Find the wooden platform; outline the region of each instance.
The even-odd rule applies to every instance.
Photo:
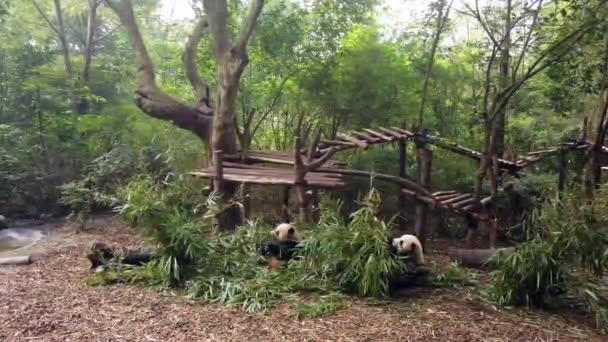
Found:
[[[460,214],[468,213],[477,216],[480,206],[475,204],[475,197],[473,193],[462,193],[454,191],[441,191],[430,194],[423,194],[402,188],[402,193],[422,202],[426,203],[433,207],[437,207]],[[481,208],[491,203],[491,197],[486,197],[480,200]]]
[[[223,166],[223,180],[231,182],[267,185],[294,185],[294,173],[292,168],[266,167],[259,166],[225,162]],[[345,185],[340,174],[317,172],[310,172],[306,174],[305,180],[310,187],[323,188],[337,188]],[[211,167],[207,169],[190,172],[190,174],[196,177],[207,178],[212,178],[214,175],[214,171]]]
[[[252,151],[246,151],[245,162],[252,163],[268,163],[282,165],[294,165],[294,152],[274,151]],[[240,154],[236,155],[232,155],[228,154],[223,156],[224,160],[237,163],[241,163],[242,159]],[[328,167],[329,168],[338,166],[344,164],[344,163],[334,160],[330,160],[325,163],[324,167]]]

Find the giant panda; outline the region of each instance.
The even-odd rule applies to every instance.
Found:
[[[390,240],[390,249],[393,254],[398,257],[408,256],[402,260],[405,266],[405,270],[395,274],[391,274],[388,280],[389,292],[394,295],[400,289],[407,287],[419,285],[425,285],[429,280],[428,278],[429,274],[428,270],[423,267],[418,267],[424,264],[424,254],[422,246],[418,238],[414,235],[406,234]]]
[[[396,255],[401,256],[408,256],[414,261],[416,265],[420,265],[424,264],[424,254],[422,246],[419,240],[416,236],[409,234],[405,234],[401,236],[393,239],[391,244],[392,250]]]
[[[280,266],[281,261],[287,261],[291,259],[298,246],[300,239],[297,229],[291,223],[281,223],[272,230],[272,234],[275,239],[271,241],[267,241],[262,244],[262,255],[268,259],[268,265],[271,270],[277,270]]]
[[[88,246],[85,254],[91,265],[90,271],[102,271],[111,261],[116,261],[121,264],[140,266],[145,264],[151,261],[157,257],[155,253],[138,249],[128,249],[115,247],[105,242],[97,241],[93,241]]]

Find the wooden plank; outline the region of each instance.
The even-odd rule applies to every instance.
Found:
[[[475,202],[475,198],[473,197],[471,197],[471,198],[463,200],[452,204],[453,207],[457,209],[461,208],[462,207]]]
[[[398,127],[392,126],[391,129],[401,133],[409,137],[412,137],[416,135],[414,133],[404,129]]]
[[[368,128],[363,128],[364,131],[373,136],[380,139],[386,141],[384,142],[389,142],[395,140],[395,138],[390,136],[387,136],[383,134]]]
[[[450,199],[446,201],[442,201],[441,204],[445,205],[449,205],[457,202],[463,200],[472,196],[472,194],[467,193]]]
[[[492,202],[492,197],[490,196],[488,196],[480,200],[480,203],[485,206],[486,205]]]
[[[465,212],[468,211],[469,211],[475,208],[476,204],[474,203],[469,205],[468,205],[461,208],[460,209]]]
[[[348,135],[342,133],[338,133],[337,138],[342,140],[350,142],[355,144],[359,147],[365,149],[367,149],[368,145],[366,142],[362,141]]]
[[[374,137],[364,133],[356,131],[352,131],[348,133],[352,136],[356,136],[357,138],[361,138],[365,141],[370,144],[374,144],[382,141]]]
[[[447,195],[455,194],[458,192],[456,191],[438,191],[431,194],[436,197],[438,196]]]
[[[440,202],[444,202],[445,201],[462,195],[462,193],[456,193],[447,195],[439,196],[435,196],[435,199]]]
[[[349,142],[344,141],[332,140],[321,139],[320,142],[320,144],[324,144],[329,147],[338,145],[351,146],[357,146],[356,144]]]
[[[406,135],[384,127],[377,128],[384,133],[385,133],[396,138],[397,139],[407,139],[409,136]]]
[[[555,152],[560,150],[560,148],[551,148],[553,149],[544,150],[529,152],[528,151],[527,155],[532,156],[538,155],[541,154],[546,154]]]

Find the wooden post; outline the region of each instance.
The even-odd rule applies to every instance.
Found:
[[[399,147],[399,177],[404,179],[407,175],[407,143],[404,139],[400,139],[398,143]],[[405,212],[406,196],[400,190],[399,195],[399,213],[401,217],[405,217]]]
[[[288,186],[284,186],[282,192],[282,212],[281,214],[283,222],[290,222],[289,203],[290,191],[290,187]]]
[[[561,149],[559,155],[559,165],[558,188],[558,194],[560,201],[563,197],[563,194],[565,189],[565,185],[567,180],[567,162],[566,153],[565,149]]]
[[[214,150],[213,155],[213,162],[214,172],[213,183],[214,191],[221,192],[223,189],[223,152],[220,150]]]
[[[240,197],[243,207],[243,215],[245,219],[249,219],[251,214],[251,205],[250,192],[251,194],[250,188],[250,184],[244,183],[242,183],[240,189]]]
[[[304,162],[301,157],[300,152],[302,145],[300,137],[295,137],[295,146],[294,183],[296,198],[298,205],[298,223],[310,223],[310,217],[308,196],[306,193],[306,184],[305,177],[308,170]]]
[[[319,223],[321,214],[320,209],[320,203],[321,197],[318,189],[312,189],[311,199],[312,213],[312,221],[315,223]]]
[[[419,181],[421,186],[430,191],[431,185],[432,152],[432,151],[423,144],[418,143],[417,155],[419,166]],[[428,208],[426,203],[420,202],[416,204],[416,211],[415,234],[424,246],[426,241],[427,219]]]

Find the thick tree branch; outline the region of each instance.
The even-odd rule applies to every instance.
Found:
[[[33,5],[41,16],[54,32],[59,36],[61,35],[61,34],[56,27],[44,12],[37,2],[35,0],[31,0],[31,1]]]
[[[198,71],[196,61],[196,56],[199,44],[205,30],[209,25],[208,21],[206,17],[200,17],[187,41],[182,59],[184,63],[187,77],[197,95],[199,103],[205,104],[208,107],[210,107],[210,101],[209,88],[201,78]]]
[[[264,0],[252,0],[251,6],[248,15],[245,20],[238,39],[236,43],[235,48],[239,53],[243,53],[245,50],[248,42],[256,26],[258,18],[262,11],[264,4]]]
[[[137,69],[137,89],[135,93],[135,102],[142,111],[152,117],[173,122],[178,127],[189,130],[201,138],[208,145],[211,138],[211,126],[213,118],[209,113],[202,112],[195,106],[184,104],[160,90],[156,84],[154,66],[151,60],[135,19],[131,0],[105,0],[108,5],[119,17],[127,32],[130,44],[135,53]]]
[[[223,55],[231,48],[231,44],[227,24],[229,16],[227,0],[203,0],[203,7],[208,19],[210,30],[213,38],[214,46],[214,52],[217,60],[220,60]]]

